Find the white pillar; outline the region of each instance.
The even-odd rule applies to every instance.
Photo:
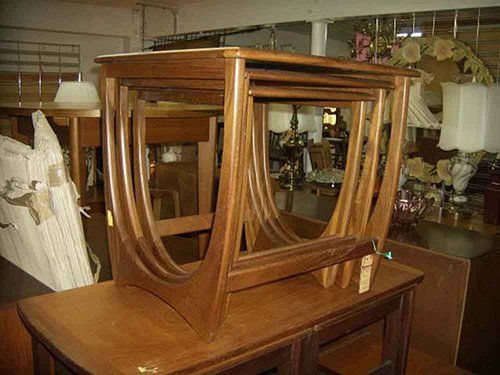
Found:
[[[329,22],[325,20],[318,21],[311,21],[311,55],[322,56],[326,56],[327,43],[328,25]],[[316,132],[307,134],[309,139],[314,139],[314,143],[322,141],[322,130],[323,126],[322,121],[322,110],[318,107],[315,120],[316,126]]]
[[[328,22],[323,20],[324,21],[315,21],[311,22],[311,54],[319,56],[326,56],[327,35],[328,29]]]
[[[326,56],[327,41],[328,25],[328,21],[324,20],[311,22],[311,55],[322,56]],[[315,120],[316,132],[308,132],[308,139],[312,139],[316,143],[321,142],[322,138],[323,118],[322,114],[323,114],[322,108],[317,108],[316,111]],[[306,172],[310,172],[312,168],[308,152],[304,152],[304,164]]]

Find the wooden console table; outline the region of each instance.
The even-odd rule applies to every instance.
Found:
[[[349,332],[383,318],[386,322],[382,363],[392,363],[396,374],[404,374],[415,288],[424,278],[419,271],[393,263],[383,262],[375,283],[369,292],[360,295],[355,287],[326,289],[319,287],[313,277],[308,274],[242,291],[231,298],[226,319],[220,331],[212,342],[208,343],[199,337],[179,314],[166,304],[149,293],[134,287],[117,288],[110,282],[63,292],[34,297],[20,302],[19,312],[34,341],[34,361],[36,373],[49,373],[49,369],[65,369],[75,373],[120,374],[155,373],[159,374],[256,373],[275,367],[284,373],[303,374],[317,373],[318,355],[322,345]]]
[[[395,262],[421,270],[425,275],[425,279],[419,287],[415,302],[415,313],[412,328],[412,347],[454,365],[476,373],[496,373],[500,366],[500,349],[497,343],[500,336],[500,296],[497,285],[498,271],[500,267],[500,234],[488,235],[463,228],[462,225],[469,227],[469,221],[454,223],[455,226],[422,220],[415,227],[404,230],[394,228],[390,231],[385,251],[392,251]],[[295,191],[292,194],[288,192],[277,192],[276,197],[279,209],[290,211],[297,215],[312,217],[324,221],[328,220],[335,205],[335,197],[322,195],[318,196],[305,192]],[[500,232],[500,227],[491,226],[491,232]],[[318,226],[309,230],[318,232],[322,228]]]
[[[498,319],[500,312],[500,296],[498,292],[498,271],[500,267],[500,236],[486,236],[476,232],[446,225],[422,221],[414,228],[407,230],[393,230],[387,243],[387,249],[392,251],[396,262],[417,268],[426,274],[426,278],[419,289],[416,301],[412,346],[435,357],[441,358],[454,365],[479,374],[496,373],[500,367],[500,350],[497,344],[500,336],[500,323]]]
[[[100,107],[95,105],[89,105],[70,103],[52,103],[24,103],[20,105],[17,103],[0,103],[0,115],[9,117],[11,125],[11,134],[14,139],[27,144],[31,144],[29,135],[21,131],[21,127],[20,118],[26,117],[30,117],[33,112],[40,110],[44,113],[46,117],[53,118],[58,125],[68,127],[68,142],[71,164],[70,175],[80,194],[84,191],[84,185],[85,167],[84,158],[82,154],[84,146],[97,146],[100,138],[100,124],[99,120],[101,115]],[[90,120],[89,126],[81,127],[81,123],[83,119]],[[32,127],[30,124],[29,131],[32,135]]]
[[[9,103],[1,102],[0,107],[0,116],[8,117],[11,125],[12,138],[30,145],[33,132],[31,121],[23,122],[24,118],[29,118],[34,111],[40,110],[58,126],[53,127],[54,132],[58,135],[60,142],[67,141],[71,162],[70,175],[82,197],[82,202],[89,203],[85,196],[86,175],[83,151],[85,147],[98,147],[102,146],[101,135],[101,108],[97,105],[89,105],[73,103],[56,103],[52,102],[40,103]],[[160,144],[190,142],[197,142],[200,150],[206,157],[200,158],[198,168],[204,171],[201,176],[200,185],[205,186],[211,185],[208,180],[213,180],[213,165],[209,163],[214,160],[216,129],[216,116],[222,111],[222,107],[203,105],[185,105],[177,103],[164,103],[162,104],[149,104],[146,108],[146,143],[151,144]],[[200,196],[201,206],[205,211],[212,197]]]

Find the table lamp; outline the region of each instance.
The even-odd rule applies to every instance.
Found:
[[[269,107],[269,116],[268,118],[269,130],[278,133],[290,132],[289,136],[285,138],[281,146],[286,161],[279,178],[281,186],[290,190],[294,190],[301,186],[304,174],[300,167],[300,161],[302,157],[305,146],[304,142],[300,136],[300,133],[308,131],[315,132],[316,128],[314,115],[315,115],[314,107],[306,107],[294,105],[293,106],[281,104],[271,104]]]
[[[424,87],[422,78],[413,78],[410,88],[410,93],[407,118],[407,127],[430,129],[440,129],[440,124],[436,117],[432,114],[424,100]]]
[[[449,82],[442,84],[443,92],[443,117],[442,128],[438,147],[444,150],[458,150],[457,155],[451,158],[449,168],[455,193],[451,198],[452,208],[457,215],[470,215],[471,211],[467,206],[468,198],[465,193],[469,181],[477,171],[477,166],[470,154],[481,151],[496,153],[500,152],[500,85],[493,85],[489,87],[476,83],[458,84]]]
[[[92,82],[84,81],[65,81],[60,84],[59,88],[55,97],[54,102],[61,103],[69,103],[92,104],[100,104],[99,96],[97,90],[95,86]]]
[[[96,87],[92,82],[84,81],[67,81],[61,82],[54,100],[55,103],[67,103],[83,105],[91,105],[100,106],[100,99]],[[87,148],[86,153],[87,177],[86,190],[89,190],[91,186],[94,186],[96,181],[97,169],[95,161],[95,148]]]

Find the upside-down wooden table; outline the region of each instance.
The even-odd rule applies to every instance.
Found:
[[[159,297],[179,313],[203,340],[217,342],[217,334],[222,332],[224,320],[235,301],[241,300],[242,309],[250,309],[256,320],[265,319],[264,312],[244,296],[251,295],[251,289],[266,290],[268,283],[311,272],[325,288],[332,287],[336,282],[346,290],[359,277],[360,289],[369,290],[380,261],[375,255],[375,243],[383,249],[389,226],[398,179],[408,100],[410,77],[419,73],[405,69],[326,58],[232,47],[227,48],[191,50],[103,56],[95,59],[100,64],[103,105],[106,190],[111,258],[115,286],[136,286]],[[342,106],[352,108],[352,122],[345,176],[334,213],[319,237],[311,238],[304,229],[317,222],[305,219],[296,231],[276,208],[269,173],[267,110],[269,101],[316,106]],[[213,213],[156,221],[152,212],[146,167],[145,114],[146,101],[164,100],[197,104],[224,105],[224,130],[223,153],[216,209]],[[210,231],[210,239],[205,259],[195,264],[182,267],[173,261],[161,240],[163,234]],[[393,91],[392,122],[387,161],[378,199],[374,205],[373,194],[377,172],[385,99],[388,91]],[[361,164],[367,103],[373,102],[370,128],[362,171]],[[136,91],[132,137],[129,133],[128,102],[131,91]],[[270,337],[264,331],[254,333],[264,341]],[[286,323],[276,320],[277,330],[286,329]],[[123,294],[110,286],[113,295]],[[280,342],[279,337],[273,336],[271,342]],[[263,293],[254,302],[266,299]],[[128,146],[132,138],[133,152]],[[309,328],[318,323],[309,321]],[[322,322],[328,317],[320,314]]]

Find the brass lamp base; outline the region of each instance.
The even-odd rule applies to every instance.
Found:
[[[303,150],[305,146],[304,142],[299,135],[297,113],[298,108],[295,104],[293,107],[293,115],[290,122],[291,128],[288,138],[281,146],[286,160],[285,168],[281,173],[279,179],[281,187],[292,191],[302,186],[304,175],[301,169],[301,165],[300,161],[303,155]]]
[[[285,189],[292,191],[297,190],[301,188],[303,184],[303,176],[301,176],[297,174],[292,171],[285,171],[280,174],[279,179],[280,186]]]

